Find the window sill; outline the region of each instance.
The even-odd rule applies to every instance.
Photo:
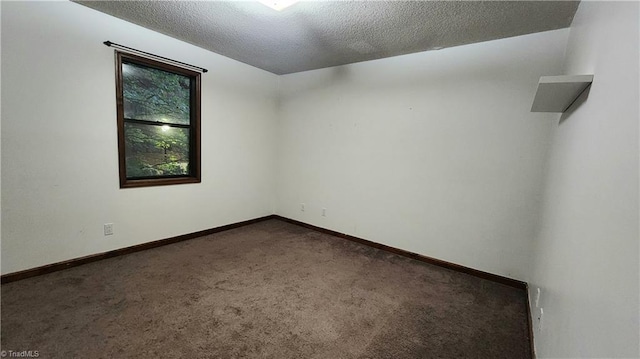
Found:
[[[202,179],[195,177],[180,177],[178,178],[168,178],[146,179],[137,179],[121,180],[120,184],[120,188],[125,188],[148,187],[155,186],[172,185],[181,184],[200,183]]]

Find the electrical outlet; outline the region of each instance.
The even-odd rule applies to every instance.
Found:
[[[306,204],[302,203],[300,205],[300,211],[303,212],[305,211],[305,205]]]
[[[105,224],[104,225],[104,236],[113,235],[113,223],[107,223]]]
[[[326,217],[326,208],[322,208],[322,216],[325,217]]]

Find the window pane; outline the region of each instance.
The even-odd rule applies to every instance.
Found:
[[[189,175],[189,129],[172,127],[167,125],[161,126],[141,124],[127,122],[124,127],[125,147],[126,178],[161,176]]]
[[[180,124],[190,124],[190,78],[185,76],[136,64],[122,62],[124,117],[130,119],[144,120]]]

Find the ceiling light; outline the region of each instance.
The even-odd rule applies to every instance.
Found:
[[[298,2],[298,0],[257,0],[261,3],[277,11],[280,11]]]

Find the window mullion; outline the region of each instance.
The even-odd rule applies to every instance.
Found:
[[[124,121],[130,123],[136,123],[149,125],[166,126],[181,128],[191,128],[191,125],[185,124],[180,124],[168,123],[156,121],[141,120],[128,118],[124,118]]]

